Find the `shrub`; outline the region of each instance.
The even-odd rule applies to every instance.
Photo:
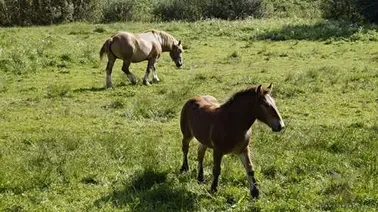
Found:
[[[324,17],[327,18],[357,22],[365,21],[373,23],[378,23],[378,2],[375,0],[323,0],[322,9],[324,13]]]
[[[190,4],[187,1],[183,0],[166,0],[168,1],[163,1],[157,4],[153,10],[153,14],[164,21],[177,20],[182,20],[193,21],[202,19],[204,11],[203,8],[205,1],[197,0],[191,1]]]
[[[104,7],[103,16],[103,21],[106,22],[124,21],[131,20],[133,15],[133,2],[129,0],[117,0],[112,2]]]
[[[206,7],[205,16],[208,18],[232,19],[243,19],[250,16],[258,17],[261,16],[261,6],[262,0],[209,0]]]
[[[18,25],[22,26],[29,25],[43,25],[56,24],[64,22],[77,21],[97,21],[101,19],[102,5],[100,0],[0,0],[0,25],[5,26],[9,26]]]
[[[176,20],[185,20],[192,21],[199,20],[203,18],[209,18],[232,19],[242,19],[251,16],[260,16],[261,12],[261,4],[262,0],[205,0],[203,1],[199,0],[191,1],[190,4],[183,0],[167,0],[157,4],[153,11],[154,15],[160,18],[165,21]]]

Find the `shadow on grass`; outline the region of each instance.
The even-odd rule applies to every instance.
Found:
[[[96,207],[101,208],[107,203],[111,203],[114,208],[121,208],[130,209],[134,211],[190,211],[194,210],[195,196],[194,194],[187,191],[186,189],[173,185],[173,183],[168,181],[166,172],[159,172],[151,169],[147,169],[140,173],[136,173],[131,183],[127,183],[126,187],[120,190],[114,190],[109,194],[95,201],[94,203]]]
[[[88,88],[79,88],[72,91],[75,93],[90,92],[95,92],[104,91],[107,89],[104,87],[90,87]]]
[[[324,41],[330,39],[349,39],[355,33],[361,30],[362,28],[356,24],[352,24],[345,22],[333,21],[326,20],[311,24],[301,24],[295,25],[289,24],[279,29],[270,31],[257,35],[255,39],[260,40],[271,40],[275,41],[294,40],[303,40],[320,41]],[[364,28],[365,31],[369,29],[369,28]]]

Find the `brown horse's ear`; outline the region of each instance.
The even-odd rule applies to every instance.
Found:
[[[262,85],[261,84],[256,88],[255,92],[256,90],[256,93],[261,94],[263,93]]]
[[[177,45],[179,45],[177,46],[181,45],[181,41],[180,39]]]

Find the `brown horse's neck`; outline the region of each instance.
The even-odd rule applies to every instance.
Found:
[[[163,52],[167,52],[172,50],[172,45],[176,42],[177,42],[175,38],[172,36],[164,32],[159,31],[159,32],[156,33],[159,41],[161,44],[162,50]]]
[[[246,131],[250,128],[257,118],[256,111],[256,107],[258,106],[256,102],[256,94],[253,87],[239,92],[232,96],[227,102],[220,106],[220,109],[226,118],[227,122],[230,126],[238,126],[241,131]]]

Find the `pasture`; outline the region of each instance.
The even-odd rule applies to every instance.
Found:
[[[362,27],[339,22],[293,19],[225,21],[211,20],[197,22],[89,24],[79,23],[45,27],[13,28],[0,28],[0,211],[252,211],[290,210],[295,211],[374,211],[378,206],[378,41],[378,31],[372,26]],[[273,96],[287,127],[286,132],[276,133],[258,121],[252,127],[251,149],[256,178],[260,188],[260,199],[252,201],[249,194],[247,177],[238,157],[229,154],[223,158],[218,192],[210,193],[212,162],[211,150],[207,151],[204,163],[205,184],[199,185],[196,180],[197,142],[191,142],[189,153],[190,172],[179,173],[182,160],[179,116],[182,105],[192,96],[210,94],[223,103],[234,93],[251,85],[262,84],[266,87],[270,83],[274,84]],[[182,41],[184,49],[184,64],[182,69],[177,69],[166,52],[155,66],[161,82],[148,87],[141,84],[131,85],[121,69],[121,61],[116,62],[113,72],[113,89],[105,89],[105,60],[99,62],[99,51],[103,43],[110,35],[119,30],[138,32],[149,29],[164,30]],[[130,69],[141,80],[145,72],[146,63],[131,64]]]

